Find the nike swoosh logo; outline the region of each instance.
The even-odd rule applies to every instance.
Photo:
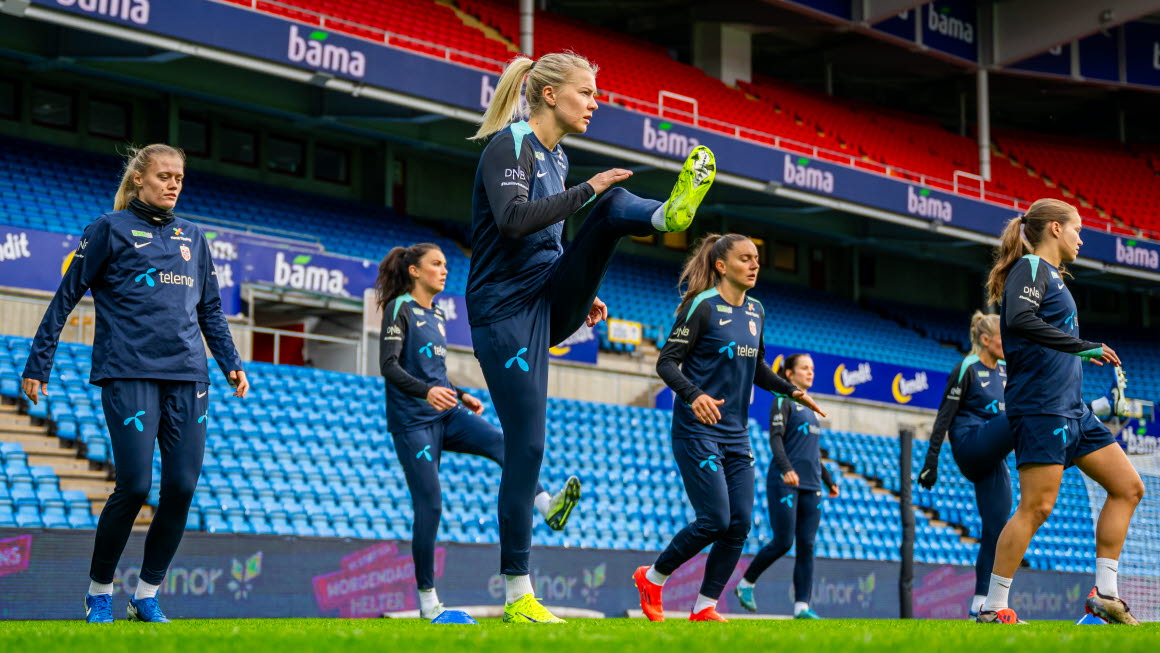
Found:
[[[989,386],[991,382],[989,381],[987,382],[983,382],[979,385],[984,388]]]
[[[426,323],[426,321],[419,321],[418,323],[417,321],[417,326],[420,327],[424,326]]]
[[[197,398],[200,398],[205,397],[208,391],[204,391],[196,394]]]
[[[731,318],[728,320],[719,320],[719,326],[723,326],[728,324],[732,322]]]
[[[1057,289],[1058,289],[1062,290],[1065,286],[1066,285],[1062,283],[1058,283],[1060,284],[1057,284]]]
[[[139,243],[135,242],[134,244],[135,248],[139,248],[152,244],[152,241],[147,241],[149,242]]]
[[[537,173],[537,178],[541,178],[547,175],[549,173],[547,171],[543,172]]]
[[[523,613],[519,613],[517,612],[518,615],[526,619],[531,622],[538,623],[542,623],[537,620]]]

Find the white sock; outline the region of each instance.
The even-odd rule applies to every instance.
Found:
[[[794,617],[804,612],[809,609],[809,604],[805,602],[795,602],[793,607]]]
[[[981,610],[987,596],[975,594],[970,602],[969,613],[977,615]]]
[[[1118,598],[1118,584],[1117,580],[1118,564],[1117,560],[1105,558],[1096,558],[1096,587],[1099,593],[1105,596],[1114,598]]]
[[[664,232],[667,231],[665,227],[665,209],[668,203],[666,202],[656,209],[652,215],[650,220],[653,227],[658,231]]]
[[[646,572],[646,579],[650,582],[662,587],[670,575],[663,574],[657,571],[654,566],[650,566]]]
[[[149,598],[155,598],[159,590],[160,586],[147,583],[143,581],[139,580],[134,595],[134,599],[138,601]]]
[[[999,611],[997,610],[1008,608],[1008,597],[1012,579],[992,574],[988,589],[988,593],[983,605],[983,611]]]
[[[435,588],[423,590],[421,588],[418,592],[420,607],[421,614],[428,613],[437,607],[439,603],[437,593]]]
[[[539,512],[543,518],[547,519],[552,497],[547,491],[543,491],[535,496],[534,503],[535,507]]]
[[[1103,419],[1111,415],[1112,411],[1111,403],[1107,397],[1100,397],[1092,401],[1090,406],[1093,413],[1097,418]]]
[[[698,613],[710,607],[715,608],[719,600],[706,597],[698,593],[695,604],[692,610],[694,614]]]
[[[755,583],[752,583],[743,577],[738,581],[738,587],[743,588],[751,588],[755,586]]]
[[[102,584],[91,580],[88,592],[89,595],[96,596],[102,594],[112,594],[114,589],[113,583]]]
[[[506,602],[510,604],[514,603],[521,599],[525,594],[533,594],[534,592],[529,575],[518,575],[520,576],[505,575],[506,587]]]

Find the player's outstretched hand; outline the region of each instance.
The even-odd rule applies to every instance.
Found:
[[[706,394],[702,394],[692,402],[691,407],[695,415],[703,424],[712,425],[718,423],[721,418],[721,414],[718,408],[726,402],[722,399],[714,399]]]
[[[228,376],[230,383],[235,389],[233,396],[240,398],[245,398],[250,386],[246,374],[243,370],[234,370],[229,372]]]
[[[1106,344],[1102,344],[1102,356],[1090,358],[1090,361],[1095,364],[1101,366],[1105,363],[1111,363],[1117,367],[1122,366],[1121,361],[1116,353],[1111,347]]]
[[[822,417],[827,417],[827,415],[820,407],[813,398],[808,395],[804,390],[798,390],[792,394],[793,400],[809,408]]]
[[[48,383],[43,383],[37,379],[25,378],[22,381],[22,391],[33,404],[38,404],[38,400],[40,395],[48,396],[47,387]]]
[[[484,407],[481,401],[473,396],[465,393],[460,400],[464,405],[466,407],[474,413],[478,415],[482,415]]]
[[[590,327],[594,327],[600,322],[608,319],[608,312],[606,304],[597,297],[594,300],[589,313],[585,321],[586,326]]]
[[[429,404],[437,411],[444,411],[456,407],[458,401],[455,391],[450,388],[438,386],[434,386],[428,391],[426,399]]]
[[[618,168],[614,168],[600,173],[588,180],[589,185],[593,187],[597,195],[603,192],[613,185],[629,178],[634,173],[630,170]]]

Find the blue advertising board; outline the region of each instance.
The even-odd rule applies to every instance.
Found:
[[[187,532],[160,590],[159,598],[170,618],[379,618],[383,613],[418,609],[414,570],[409,541],[222,534]],[[77,580],[87,577],[94,534],[92,530],[0,528],[0,595],[20,599],[0,601],[0,619],[78,619]],[[614,618],[640,606],[633,584],[624,582],[638,565],[657,556],[655,552],[584,548],[536,547],[531,574],[537,596],[547,605],[594,610]],[[815,564],[812,607],[829,618],[898,618],[898,562],[819,558]],[[503,605],[504,580],[498,572],[498,550],[496,545],[441,543],[436,549],[435,572],[442,601],[449,606]],[[1082,594],[1090,585],[1090,575],[1023,570],[1009,600],[1023,618],[1035,619],[1073,619],[1082,612]],[[914,588],[915,615],[921,618],[964,618],[973,589],[973,568],[948,565],[916,564]],[[778,561],[757,587],[756,600],[769,612],[787,614],[792,610],[792,555]],[[687,610],[693,606],[703,575],[707,554],[701,553],[677,570],[665,584],[666,609]],[[145,533],[133,533],[114,576],[114,604],[123,606],[137,581]],[[744,556],[729,579],[719,607],[722,612],[742,612],[732,591],[753,558]]]
[[[876,361],[854,359],[822,353],[806,352],[811,354],[815,368],[815,378],[811,393],[880,402],[893,405],[931,409],[938,409],[948,376],[946,372],[924,370]],[[755,388],[751,393],[749,416],[764,428],[768,427],[772,398],[770,393]],[[802,350],[793,350],[766,344],[767,363],[775,372],[780,370],[786,357]],[[674,394],[666,386],[656,394],[656,408],[672,409]]]
[[[918,8],[904,11],[884,19],[872,25],[873,29],[898,38],[913,42],[915,38],[916,31],[915,24],[922,14],[922,9]]]
[[[1128,83],[1152,86],[1160,86],[1160,25],[1138,21],[1124,25],[1124,54],[1126,79]]]
[[[1069,76],[1071,72],[1071,44],[1064,44],[1009,66],[1010,69],[1057,76]]]
[[[135,12],[126,9],[113,17],[97,10],[106,4],[68,0],[32,0],[36,4],[233,51],[290,66],[313,70],[478,112],[488,105],[498,77],[490,73],[302,24],[208,0],[160,4],[138,0],[147,10]],[[605,104],[584,138],[675,160],[683,159],[694,146],[705,145],[715,150],[720,171],[896,213],[946,223],[982,234],[997,236],[1006,222],[1017,213],[1015,209],[931,189],[897,179],[802,156],[754,142],[743,141],[715,132],[648,116]],[[978,34],[973,4],[964,0],[944,0],[926,5],[920,13],[925,43],[941,51],[974,60]],[[1085,233],[1084,257],[1140,270],[1160,271],[1160,243],[1126,239],[1102,232]],[[1151,48],[1154,29],[1141,29],[1132,41],[1140,51]],[[1139,65],[1151,65],[1152,59],[1145,56]],[[121,8],[138,5],[124,2]]]
[[[1086,79],[1114,82],[1120,81],[1118,58],[1119,48],[1117,36],[1115,32],[1102,33],[1098,32],[1079,40],[1078,44],[1080,64],[1080,75]]]

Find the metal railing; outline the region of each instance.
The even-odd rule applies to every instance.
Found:
[[[736,124],[700,116],[698,99],[661,89],[656,103],[625,94],[606,91],[602,93],[608,102],[622,105],[627,109],[666,118],[675,113],[681,122],[731,136],[737,139],[785,150],[894,179],[908,179],[926,187],[1022,211],[1032,203],[1026,200],[996,192],[985,192],[981,187],[978,194],[958,191],[960,177],[979,178],[976,174],[956,169],[950,179],[875,161],[867,161],[850,154],[787,138]],[[229,5],[283,18],[289,17],[258,7],[273,5],[294,13],[315,18],[321,28],[335,25],[358,28],[359,33],[344,32],[345,36],[402,48],[417,54],[490,72],[502,71],[508,62],[491,59],[484,55],[451,48],[444,45],[333,17],[323,13],[294,6],[275,0],[249,0],[246,4],[230,1]],[[1097,222],[1092,227],[1111,233],[1114,224],[1110,219],[1101,217],[1092,210],[1082,212]],[[665,97],[693,103],[691,112],[664,106]],[[1145,237],[1153,236],[1151,232],[1135,227],[1127,227]],[[363,32],[373,33],[383,38],[372,38]],[[418,50],[406,44],[421,46]]]

